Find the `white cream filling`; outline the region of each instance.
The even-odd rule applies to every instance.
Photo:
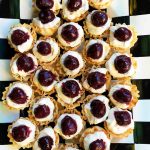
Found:
[[[87,11],[88,11],[89,7],[88,1],[86,0],[82,0],[82,5],[78,10],[71,12],[68,10],[67,6],[68,0],[62,0],[62,5],[63,11],[62,12],[64,17],[70,19],[68,20],[73,20],[81,16]]]
[[[84,32],[81,26],[77,23],[71,22],[67,22],[69,23],[65,23],[59,27],[58,32],[58,36],[57,36],[60,43],[64,46],[75,47],[79,45],[80,43],[81,45],[82,39],[84,36]],[[72,42],[67,42],[62,38],[61,33],[62,29],[66,26],[68,25],[72,25],[76,27],[78,31],[78,36],[76,40]]]
[[[64,150],[78,150],[80,149],[69,147],[68,147]]]
[[[36,126],[31,122],[29,120],[20,118],[21,119],[18,119],[14,124],[13,122],[12,127],[9,132],[12,133],[12,129],[15,127],[22,126],[20,125],[24,125],[28,127],[29,127],[30,131],[31,131],[29,135],[29,137],[27,137],[24,141],[20,142],[15,141],[18,145],[22,147],[22,146],[26,146],[27,145],[35,140],[35,136]]]
[[[53,139],[53,143],[52,150],[54,150],[55,147],[56,149],[56,138],[54,130],[50,127],[48,127],[46,128],[41,131],[40,132],[40,133],[36,141],[33,146],[33,150],[41,150],[41,149],[38,145],[38,140],[43,137],[45,136],[49,136]]]
[[[92,14],[97,10],[95,10],[93,11],[87,16],[86,21],[86,25],[89,33],[93,35],[100,35],[105,31],[109,29],[111,23],[111,19],[109,17],[108,19],[106,23],[104,23],[106,24],[100,27],[97,27],[92,24],[91,19]]]
[[[54,130],[66,139],[71,139],[80,133],[83,128],[83,122],[80,116],[76,114],[70,114],[64,113],[66,114],[63,114],[58,118],[56,126],[55,125]],[[61,126],[61,122],[62,120],[65,116],[69,116],[76,121],[77,126],[77,130],[75,134],[68,136],[69,135],[64,135],[62,132]]]
[[[34,114],[34,110],[40,105],[45,105],[49,107],[50,109],[50,113],[47,117],[43,118],[37,118],[35,117],[36,120],[40,122],[47,121],[51,121],[53,118],[53,114],[55,107],[53,103],[50,99],[49,97],[45,97],[40,99],[35,103],[34,104],[32,109],[32,113]]]
[[[37,58],[38,60],[39,58],[40,62],[50,62],[54,60],[59,54],[60,53],[60,49],[58,45],[54,40],[50,39],[45,39],[47,40],[38,40],[34,46],[33,51],[34,54]],[[51,46],[51,53],[45,56],[39,53],[37,47],[40,42],[48,42]]]
[[[131,112],[128,112],[130,111],[120,109],[120,108],[115,107],[111,109],[109,113],[108,117],[106,121],[107,125],[107,128],[111,131],[116,134],[122,134],[128,130],[129,129],[134,129],[134,123],[133,119],[132,119],[131,119],[131,123],[129,125],[123,126],[118,125],[115,118],[114,113],[116,111],[126,111],[130,114],[131,118],[133,117],[132,116]]]
[[[12,42],[11,37],[12,33],[16,30],[20,30],[26,33],[28,33],[29,37],[29,39],[26,39],[28,40],[20,45],[16,45],[12,43],[12,45],[19,50],[19,52],[23,53],[31,49],[31,47],[33,42],[33,38],[29,30],[26,28],[22,26],[18,26],[20,27],[16,27],[12,28],[10,32],[9,31],[8,39]]]
[[[124,109],[127,109],[129,105],[125,103],[121,103],[117,101],[113,98],[113,93],[116,91],[121,89],[122,88],[126,89],[130,91],[131,91],[131,87],[127,85],[124,85],[118,84],[112,87],[111,88],[109,92],[109,97],[113,100],[117,107]]]
[[[99,139],[99,140],[103,140],[105,142],[105,146],[106,146],[105,150],[110,150],[110,139],[108,139],[107,135],[102,131],[96,131],[95,133],[89,134],[84,138],[84,148],[85,150],[89,150],[89,147],[91,143]]]
[[[25,108],[31,99],[33,90],[32,89],[30,86],[21,82],[16,82],[18,83],[13,84],[9,90],[7,94],[6,99],[8,106],[15,108]],[[9,97],[9,95],[12,91],[15,87],[16,89],[16,87],[22,89],[25,93],[27,95],[27,99],[26,103],[22,104],[18,104],[13,102]]]
[[[85,114],[88,119],[89,123],[92,124],[97,124],[102,122],[105,121],[108,115],[110,109],[109,104],[109,99],[106,97],[102,95],[98,96],[97,96],[93,98],[86,104],[85,103],[84,110]],[[94,99],[95,101],[95,99],[100,101],[104,103],[106,108],[106,112],[104,116],[101,118],[94,117],[92,113],[91,112],[91,104]]]
[[[37,67],[38,67],[38,63],[36,58],[33,54],[29,53],[25,54],[29,57],[31,57],[34,63],[34,68],[31,70],[27,72],[26,72],[23,70],[18,70],[17,63],[18,57],[17,59],[13,61],[11,68],[12,73],[18,75],[22,76],[20,77],[25,77],[29,75],[33,72],[34,72]]]
[[[88,90],[92,92],[93,93],[104,93],[106,90],[106,84],[104,84],[101,88],[97,89],[95,89],[89,85],[87,79],[85,79],[85,81],[83,83],[83,87]],[[97,71],[101,73],[106,74],[107,73],[107,69],[105,68],[98,68],[94,69],[91,69],[89,73],[96,72]]]
[[[73,75],[71,76],[78,74],[80,71],[84,66],[85,65],[82,57],[78,52],[72,51],[68,51],[62,55],[60,59],[60,62],[62,66],[64,71],[65,71],[67,75]],[[79,63],[79,64],[78,68],[74,69],[75,70],[70,70],[64,66],[64,62],[66,58],[69,54],[70,55],[78,59]]]
[[[60,18],[56,16],[53,21],[43,24],[39,19],[39,17],[33,18],[33,24],[34,24],[40,28],[47,30],[47,29],[55,27],[60,21]]]
[[[89,40],[89,41],[86,46],[86,50],[87,49],[92,45],[96,43],[98,43],[102,44],[103,48],[103,52],[101,57],[97,59],[92,59],[92,61],[98,62],[102,62],[106,57],[108,54],[110,50],[110,48],[109,44],[108,44],[102,40],[98,39],[93,39]]]
[[[39,83],[38,79],[38,75],[41,70],[40,68],[39,70],[37,70],[33,78],[33,80],[34,84],[42,90],[42,91],[47,92],[51,91],[54,87],[57,82],[55,79],[49,86],[43,86]]]
[[[123,74],[119,73],[116,69],[114,63],[115,60],[117,56],[124,55],[129,56],[127,57],[131,57],[127,54],[125,52],[124,54],[118,53],[114,53],[111,57],[106,63],[105,65],[108,70],[113,77],[116,78],[121,78],[131,76],[132,77],[136,72],[135,68],[134,68],[132,63],[131,66],[131,67],[129,71]]]
[[[109,36],[110,45],[114,46],[115,47],[126,48],[130,47],[130,45],[133,39],[133,34],[132,30],[129,29],[127,25],[125,24],[120,25],[122,24],[116,24],[115,26],[111,26],[110,29],[110,38]],[[130,39],[124,42],[117,40],[114,36],[115,31],[119,28],[121,27],[124,27],[130,30],[131,31],[132,35]]]
[[[66,81],[73,80],[77,82],[80,88],[80,91],[82,90],[82,86],[79,82],[78,80],[71,78],[67,78],[65,79],[64,79],[56,84],[55,87],[57,93],[59,98],[64,101],[64,102],[68,104],[72,104],[78,100],[81,96],[81,94],[79,91],[79,93],[76,97],[72,98],[68,97],[67,96],[63,94],[62,89],[62,84],[66,82]]]

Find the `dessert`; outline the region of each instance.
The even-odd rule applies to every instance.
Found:
[[[66,144],[62,144],[59,146],[59,150],[79,150],[78,146],[72,143],[64,143]]]
[[[111,52],[109,44],[102,40],[98,39],[90,39],[90,40],[86,42],[85,47],[83,50],[83,56],[84,58],[87,62],[88,63],[92,65],[101,65],[105,63],[107,58],[108,58]]]
[[[15,51],[22,53],[26,52],[33,48],[34,43],[36,40],[36,34],[34,30],[30,25],[26,24],[20,24],[13,26],[10,31],[8,35],[8,43],[9,43],[11,47],[15,49]]]
[[[62,18],[68,21],[75,22],[77,22],[83,19],[87,16],[89,7],[88,0],[62,0]]]
[[[104,93],[108,88],[110,84],[111,78],[111,77],[108,72],[106,68],[93,68],[89,71],[85,72],[85,76],[84,74],[82,81],[83,79],[83,87],[88,91],[92,93]]]
[[[47,127],[42,130],[40,132],[33,146],[33,150],[54,150],[58,147],[59,141],[59,137],[57,133],[50,127]]]
[[[71,78],[67,78],[65,79],[64,79],[59,82],[55,85],[55,87],[57,94],[57,99],[58,97],[57,101],[63,106],[67,107],[67,109],[71,109],[76,107],[80,105],[80,104],[83,100],[84,96],[84,91],[82,87],[82,86],[78,80]]]
[[[34,103],[30,106],[29,113],[29,118],[30,118],[35,121],[37,125],[46,125],[50,123],[51,122],[53,122],[56,117],[56,116],[58,112],[58,108],[57,103],[54,98],[46,96],[41,96],[36,98]]]
[[[36,32],[41,35],[46,36],[50,36],[54,35],[57,30],[59,27],[61,23],[61,19],[55,15],[53,11],[45,9],[43,11],[42,9],[39,13],[38,17],[34,18],[33,19],[32,24]]]
[[[38,40],[37,41],[32,51],[33,51],[33,53],[38,60],[39,62],[42,66],[49,65],[53,64],[58,58],[58,57],[60,53],[60,49],[57,43],[54,39],[49,37],[44,37],[46,38],[41,38]]]
[[[81,26],[77,23],[71,22],[67,22],[69,23],[65,23],[60,26],[58,30],[57,37],[59,45],[62,49],[67,50],[74,50],[78,48],[81,44],[84,39],[84,32]]]
[[[38,65],[38,63],[36,57],[32,54],[31,53],[21,54],[20,55],[19,53],[15,55],[11,60],[10,64],[10,68],[11,74],[14,78],[15,79],[22,81],[25,80],[23,81],[27,81],[30,77],[31,74],[37,69]]]
[[[104,150],[110,150],[110,141],[109,134],[102,128],[97,126],[93,126],[95,127],[88,128],[84,131],[80,139],[80,144],[83,149],[84,147],[84,150],[95,150],[99,149]]]
[[[17,119],[14,123],[11,124],[13,125],[9,125],[8,130],[8,136],[10,140],[14,145],[18,146],[18,148],[22,147],[23,148],[28,148],[32,147],[38,133],[38,129],[37,129],[36,125],[27,118],[21,118]]]
[[[27,83],[19,82],[14,82],[12,83],[7,87],[6,88],[4,92],[3,91],[3,95],[2,99],[4,103],[5,104],[11,109],[15,109],[20,110],[25,108],[29,106],[29,104],[33,101],[34,93],[32,89]]]
[[[128,136],[133,132],[134,126],[134,122],[132,118],[132,113],[127,110],[123,110],[119,108],[116,107],[112,108],[109,112],[109,113],[108,117],[104,124],[105,128],[108,132],[108,133],[114,137],[120,138],[124,138]]]
[[[68,51],[66,52],[61,56],[60,60],[60,64],[62,67],[66,75],[70,77],[75,77],[81,75],[81,73],[83,73],[85,67],[85,63],[81,55],[79,55],[81,54],[75,51]]]
[[[111,47],[119,52],[124,52],[129,51],[130,48],[133,47],[137,40],[137,33],[134,27],[130,25],[122,24],[116,24],[115,26],[111,26],[110,29],[110,33],[109,40],[108,40],[110,44]]]
[[[107,117],[110,109],[109,104],[109,99],[106,97],[102,95],[96,95],[92,94],[94,95],[89,95],[85,98],[85,102],[82,107],[82,112],[84,116],[85,119],[91,124],[98,124],[106,120]]]
[[[139,92],[136,85],[131,84],[131,82],[129,78],[124,78],[126,79],[120,79],[116,81],[113,82],[109,91],[109,97],[111,101],[116,107],[124,109],[131,109],[135,106],[138,101],[139,96]]]
[[[108,70],[113,77],[116,78],[132,77],[134,76],[136,72],[137,64],[136,60],[133,58],[131,54],[123,53],[114,53],[106,63],[105,65]]]
[[[84,23],[84,29],[87,35],[89,35],[91,37],[98,38],[103,37],[107,37],[109,33],[109,29],[111,25],[111,19],[105,12],[97,10],[93,10],[87,17]]]

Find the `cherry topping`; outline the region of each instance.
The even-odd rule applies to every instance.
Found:
[[[44,24],[48,23],[54,20],[55,16],[55,13],[54,15],[53,11],[46,9],[42,10],[41,10],[39,14],[39,20]]]
[[[131,38],[132,34],[130,30],[124,27],[121,27],[117,29],[114,34],[114,37],[118,40],[122,42],[123,42],[127,41]]]
[[[105,147],[105,142],[101,139],[102,140],[98,139],[97,140],[92,142],[89,146],[89,150],[105,150],[106,146]]]
[[[31,132],[29,128],[30,127],[28,127],[24,125],[19,125],[21,126],[14,127],[12,130],[12,137],[13,137],[15,141],[20,142],[24,141],[27,137],[28,138]]]
[[[40,54],[45,56],[51,53],[51,45],[47,42],[41,41],[43,42],[40,42],[37,46],[37,50]]]
[[[126,126],[130,124],[131,122],[131,118],[130,114],[126,111],[115,111],[114,113],[117,124],[121,126]]]
[[[126,73],[130,70],[131,66],[131,61],[130,57],[129,57],[125,55],[119,55],[121,56],[117,56],[114,62],[115,67],[118,72],[121,73]]]
[[[92,72],[88,75],[87,80],[88,83],[92,88],[97,89],[101,88],[106,82],[106,79],[105,74],[101,73],[97,71],[93,72]]]
[[[28,72],[34,69],[35,65],[33,59],[30,57],[24,54],[22,54],[17,60],[16,62],[18,70],[20,71],[24,70],[22,71]]]
[[[38,75],[38,79],[39,83],[43,86],[48,86],[52,84],[56,77],[51,71],[45,70],[43,69],[42,71],[41,69]]]
[[[101,26],[105,25],[108,19],[108,17],[106,13],[104,12],[99,11],[95,11],[91,16],[91,21],[93,25],[97,27],[101,27]]]
[[[14,88],[13,88],[11,92],[8,96],[14,103],[19,104],[23,104],[27,102],[27,98],[28,98],[26,94],[21,88],[16,87]]]
[[[132,95],[130,91],[124,88],[120,88],[122,89],[116,90],[113,94],[113,98],[117,101],[121,103],[129,103],[131,101],[132,97]]]
[[[78,37],[78,32],[77,28],[73,25],[67,25],[64,27],[63,28],[61,32],[61,35],[64,40],[68,42],[72,42],[76,40]]]
[[[36,118],[43,118],[47,117],[50,113],[50,109],[47,105],[43,104],[45,105],[40,105],[34,109],[34,114]]]
[[[92,113],[94,117],[99,118],[101,118],[105,115],[106,111],[106,107],[104,103],[99,100],[96,99],[92,101],[90,105],[91,109],[91,113]]]
[[[103,47],[102,44],[98,43],[94,43],[96,44],[92,44],[91,47],[90,45],[87,51],[87,56],[92,58],[93,59],[99,59],[102,55],[103,51]]]
[[[67,116],[64,117],[61,122],[61,128],[64,135],[72,135],[76,133],[77,131],[77,125],[75,120],[71,117],[67,115]]]
[[[73,98],[79,95],[80,89],[79,85],[76,81],[72,80],[68,80],[68,81],[62,83],[62,90],[63,94],[67,96],[68,97]]]
[[[13,32],[11,36],[11,40],[13,44],[17,45],[17,46],[22,44],[26,42],[29,38],[29,37],[28,33],[26,33],[23,31],[19,29],[18,29],[14,31]]]
[[[70,12],[77,11],[82,5],[82,0],[68,0],[67,7]]]
[[[52,147],[54,143],[53,139],[49,136],[45,136],[40,138],[39,138],[38,142],[38,146],[39,146],[41,150],[52,150]]]
[[[40,9],[51,9],[54,5],[54,1],[52,0],[36,0],[36,6]]]
[[[79,62],[77,58],[73,56],[69,55],[65,58],[64,62],[64,66],[70,70],[73,70],[79,67]]]

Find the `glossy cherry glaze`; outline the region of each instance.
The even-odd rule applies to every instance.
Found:
[[[77,11],[80,7],[81,9],[82,4],[82,0],[68,0],[67,5],[68,10],[71,12]]]
[[[105,142],[101,139],[97,139],[97,140],[92,142],[89,146],[89,150],[105,150],[106,148]]]
[[[92,113],[94,117],[99,118],[101,118],[105,115],[106,111],[106,107],[104,103],[99,100],[96,99],[92,101],[90,105],[91,109],[91,113]]]
[[[91,87],[95,89],[99,89],[100,88],[106,83],[106,79],[105,74],[101,73],[97,71],[89,73],[88,78],[87,76],[87,81],[90,86]]]
[[[130,70],[131,66],[131,61],[130,57],[129,57],[125,55],[120,55],[119,57],[118,55],[114,61],[114,64],[116,69],[118,72],[123,74],[128,72]]]
[[[47,42],[41,41],[43,42],[40,42],[37,46],[37,50],[41,55],[45,56],[50,54],[51,52],[51,45]]]
[[[121,126],[126,126],[130,124],[131,122],[131,118],[130,114],[126,111],[115,111],[114,114],[117,124]]]
[[[29,38],[29,37],[28,33],[26,33],[23,31],[19,29],[15,30],[14,30],[11,36],[11,40],[13,44],[17,46],[22,44],[26,42]]]
[[[12,130],[12,135],[13,139],[17,142],[21,142],[28,138],[31,132],[28,126],[24,125],[19,125],[21,126],[14,127]]]
[[[65,58],[64,63],[64,65],[67,69],[72,70],[73,70],[79,67],[79,62],[77,58],[71,55],[69,55]]]
[[[79,36],[78,30],[75,26],[70,24],[71,25],[66,25],[66,26],[62,28],[61,35],[63,39],[67,42],[72,42],[74,41],[78,38],[78,34]]]
[[[36,0],[36,6],[40,9],[51,9],[54,5],[54,0]]]
[[[80,91],[80,89],[79,85],[76,81],[72,80],[68,80],[68,81],[62,83],[62,93],[68,97],[73,98],[79,95]]]
[[[67,116],[64,117],[61,122],[61,128],[64,135],[68,135],[69,136],[75,134],[77,131],[77,124],[75,120],[71,117],[67,115]]]
[[[27,102],[27,98],[28,98],[26,94],[21,88],[17,87],[15,87],[15,89],[14,87],[8,96],[11,100],[12,101],[17,104],[25,104]]]

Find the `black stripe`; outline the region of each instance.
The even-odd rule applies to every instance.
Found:
[[[8,45],[8,40],[6,39],[0,39],[0,50],[1,48],[0,53],[0,59],[11,59],[12,57],[12,55],[13,57],[15,53],[14,49],[10,48],[9,43]]]
[[[30,19],[20,19],[20,23],[22,23],[23,24],[24,23],[29,24],[33,21]]]
[[[124,23],[128,25],[130,24],[130,20],[129,16],[125,16],[123,17],[118,17],[112,18],[112,23],[113,21],[114,25],[117,23],[123,24]]]
[[[136,144],[150,144],[150,122],[135,122],[134,136],[134,140]]]
[[[5,87],[9,86],[9,84],[13,81],[0,81],[0,100],[1,102],[2,93],[5,91]],[[0,129],[0,131],[1,131],[1,130]]]
[[[20,0],[1,0],[0,3],[0,18],[15,18],[13,19],[17,18],[16,19],[18,18],[19,20],[20,16]]]
[[[111,144],[111,146],[110,150],[135,150],[135,148],[134,144],[122,144],[124,143],[114,144],[115,143]]]
[[[146,14],[150,14],[150,0],[130,0],[130,4],[129,2],[130,8],[130,15],[139,15]]]
[[[140,99],[150,99],[149,89],[150,85],[150,79],[145,79],[141,80],[133,80],[132,83],[136,85],[137,85],[137,87],[140,92]],[[144,76],[144,73],[143,74]]]
[[[131,47],[131,51],[134,57],[137,57],[150,56],[150,35],[143,35],[145,36],[140,36],[138,37],[138,41],[136,43],[132,49]]]
[[[12,123],[0,123],[0,145],[5,145],[10,144],[9,139],[7,136],[7,132],[8,126]]]

